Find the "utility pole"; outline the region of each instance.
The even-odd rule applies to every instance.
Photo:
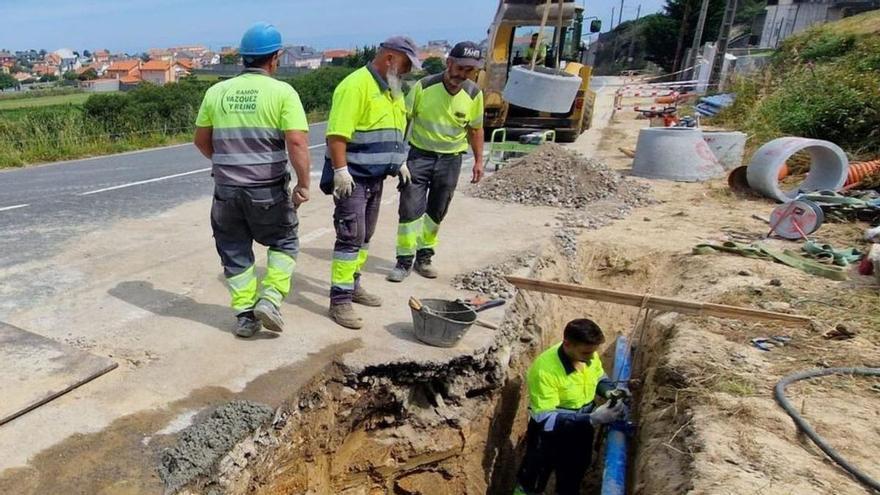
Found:
[[[622,22],[622,17],[624,5],[624,0],[620,0],[620,9],[618,15],[618,27]]]
[[[696,62],[702,41],[702,37],[703,33],[709,5],[709,0],[702,0],[701,8],[694,36],[691,52],[683,68],[692,67],[696,65]],[[691,79],[695,73],[695,69],[691,69],[690,73]]]
[[[612,7],[612,12],[610,25],[609,32],[612,31],[613,31],[614,25],[615,11],[615,7]]]
[[[640,17],[641,4],[639,4],[637,8],[637,14],[631,30],[630,37],[630,42],[628,50],[627,59],[628,64],[633,56],[634,47],[636,42],[637,36],[639,29],[638,21]]]
[[[720,88],[721,73],[724,62],[731,30],[735,17],[737,6],[737,0],[727,0],[721,26],[716,44],[715,56],[709,81],[710,87],[716,87]]]
[[[691,1],[686,1],[685,3],[681,26],[678,37],[675,55],[674,59],[673,72],[677,71],[681,69],[682,59],[681,59],[685,34],[687,27],[687,21],[690,13]]]

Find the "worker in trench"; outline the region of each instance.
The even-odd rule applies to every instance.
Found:
[[[331,267],[330,318],[343,327],[357,329],[363,327],[363,321],[353,308],[353,303],[369,306],[381,306],[381,298],[366,291],[362,283],[360,273],[368,255],[369,244],[377,223],[385,178],[398,175],[402,184],[408,184],[411,176],[406,164],[405,137],[407,119],[401,77],[412,70],[421,68],[415,43],[408,37],[394,36],[381,43],[374,59],[367,65],[347,76],[335,89],[327,125],[327,153],[320,183],[321,192],[333,195],[335,204],[333,219],[336,237]]]
[[[484,175],[483,153],[484,141],[483,126],[483,93],[473,80],[482,63],[482,52],[475,43],[464,41],[455,45],[447,58],[445,72],[425,77],[417,82],[406,96],[406,104],[410,125],[409,150],[407,165],[412,180],[400,182],[399,221],[396,248],[396,265],[386,278],[392,282],[401,282],[413,271],[431,280],[439,275],[432,261],[437,246],[440,225],[448,211],[460,176],[463,156],[470,146],[474,156],[471,183],[478,183]]]
[[[625,388],[619,388],[605,375],[598,351],[605,340],[603,332],[595,322],[586,318],[571,320],[565,327],[562,342],[551,347],[537,357],[527,372],[527,383],[529,399],[529,420],[526,436],[526,451],[517,476],[517,486],[514,493],[518,495],[543,494],[551,473],[555,473],[557,493],[561,495],[579,494],[581,482],[590,464],[594,433],[594,427],[621,419],[630,394]],[[596,395],[610,400],[597,407],[595,401]]]
[[[194,143],[201,153],[212,162],[212,174],[215,184],[211,215],[213,234],[231,296],[231,306],[237,317],[236,335],[245,338],[251,337],[263,327],[280,333],[284,325],[279,306],[289,291],[299,249],[297,207],[308,200],[310,186],[307,118],[297,92],[289,85],[271,77],[277,68],[282,46],[281,35],[275,27],[266,23],[257,23],[242,36],[240,49],[246,69],[239,76],[216,84],[207,91],[197,116]],[[268,247],[267,266],[263,280],[258,284],[253,247],[253,241]],[[288,157],[298,181],[292,189]]]

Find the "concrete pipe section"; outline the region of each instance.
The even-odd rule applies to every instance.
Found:
[[[724,170],[715,155],[704,140],[700,129],[671,127],[643,128],[639,134],[632,171],[633,175],[647,178],[689,182],[703,181],[724,175]]]
[[[726,172],[732,170],[742,165],[746,140],[746,134],[738,131],[703,131],[703,138],[709,146]]]
[[[564,72],[544,67],[535,67],[534,72],[523,66],[514,66],[509,73],[508,80],[503,93],[505,100],[514,105],[542,112],[567,113],[571,108],[582,82],[581,77]]]
[[[797,137],[786,137],[773,140],[760,147],[753,156],[747,170],[747,179],[750,187],[765,196],[781,202],[787,202],[796,198],[799,194],[824,190],[837,191],[843,186],[847,177],[849,165],[848,158],[842,149],[831,142]],[[792,156],[801,151],[808,152],[811,159],[809,171],[804,181],[796,187],[784,192],[780,187],[778,178],[781,169]]]

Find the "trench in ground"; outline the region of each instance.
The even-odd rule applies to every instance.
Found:
[[[605,330],[607,341],[602,359],[608,373],[613,365],[613,341],[621,333],[632,334],[639,309],[523,291],[510,307],[493,345],[479,353],[461,356],[443,364],[428,365],[402,362],[352,372],[334,363],[276,411],[273,419],[234,447],[208,474],[196,477],[180,491],[187,493],[331,493],[345,495],[384,493],[415,494],[512,493],[516,469],[522,456],[528,402],[522,377],[537,353],[560,339],[563,326],[571,318],[589,316]],[[665,293],[669,282],[676,281],[674,255],[650,252],[634,259],[623,246],[582,244],[577,260],[566,259],[551,247],[535,259],[530,276],[544,280],[579,282],[635,292]],[[653,320],[648,319],[643,344],[636,351],[636,415],[650,418],[664,403],[662,388],[667,376],[652,372],[663,352],[664,330],[655,331]],[[639,456],[639,438],[634,439],[629,483],[643,493],[673,493],[651,488],[656,482],[668,487],[670,479],[639,481],[640,473],[657,469],[655,456]],[[651,431],[640,430],[637,437],[665,434],[677,427],[675,418],[652,418]],[[597,487],[601,463],[594,454],[594,466],[584,483],[585,494]],[[664,469],[684,477],[684,466],[672,465]]]

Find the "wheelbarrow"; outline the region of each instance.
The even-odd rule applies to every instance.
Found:
[[[497,299],[476,305],[460,300],[452,301],[440,299],[418,299],[412,296],[408,301],[412,313],[414,332],[417,339],[426,344],[439,347],[454,347],[463,337],[472,324],[477,324],[492,329],[498,329],[495,325],[477,319],[477,312],[505,304],[505,299]]]

